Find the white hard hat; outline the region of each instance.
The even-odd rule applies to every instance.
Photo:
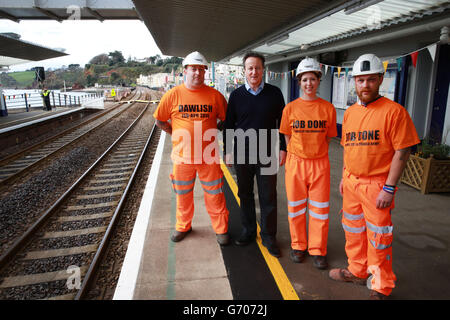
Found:
[[[361,56],[360,56],[355,62],[353,66],[352,75],[355,76],[373,74],[384,74],[384,67],[382,62],[378,57],[373,54],[365,54]]]
[[[183,67],[187,66],[188,65],[202,65],[206,67],[207,70],[208,66],[208,63],[206,59],[202,54],[197,51],[191,53],[186,56],[182,63]]]
[[[296,77],[297,77],[302,74],[308,72],[315,72],[319,73],[320,77],[322,76],[322,72],[318,61],[312,58],[304,58],[299,64],[296,70]]]

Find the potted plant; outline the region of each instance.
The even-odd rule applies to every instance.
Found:
[[[411,154],[401,179],[402,182],[411,186],[421,191],[421,193],[426,194],[432,192],[450,192],[450,160],[449,156],[450,150],[450,146],[443,144],[430,144],[426,138],[418,147],[416,154]]]

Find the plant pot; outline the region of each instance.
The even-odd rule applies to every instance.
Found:
[[[437,160],[432,157],[425,159],[411,154],[410,156],[400,181],[417,189],[423,194],[434,192],[450,192],[450,160]]]

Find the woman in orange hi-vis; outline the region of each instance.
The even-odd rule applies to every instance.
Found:
[[[172,135],[173,146],[172,151],[173,171],[170,177],[177,200],[176,215],[176,227],[170,239],[174,242],[181,241],[192,229],[191,225],[194,212],[194,202],[193,191],[197,173],[203,188],[205,204],[211,220],[219,245],[229,245],[228,224],[228,212],[223,191],[223,173],[220,167],[217,140],[217,120],[225,121],[227,102],[220,92],[204,84],[204,77],[208,64],[203,55],[196,51],[188,55],[183,61],[184,73],[186,77],[185,83],[170,90],[163,96],[154,115],[160,128]]]
[[[291,248],[290,257],[293,262],[299,263],[303,261],[307,252],[312,256],[314,266],[320,269],[326,269],[328,265],[326,257],[329,220],[330,170],[328,151],[330,139],[337,135],[336,122],[336,112],[333,105],[317,96],[317,91],[322,73],[319,63],[315,59],[307,58],[300,62],[296,72],[302,92],[301,97],[287,104],[283,112],[280,128],[280,132],[285,135],[288,153],[285,168],[285,180],[288,205],[288,216],[291,238]],[[308,207],[309,217],[309,230],[307,236],[306,225],[306,211]]]

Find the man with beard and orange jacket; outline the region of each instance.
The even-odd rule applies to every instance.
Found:
[[[344,148],[344,162],[340,187],[340,192],[343,197],[343,209],[342,224],[345,232],[346,242],[345,248],[348,259],[348,267],[333,269],[329,272],[330,278],[337,281],[351,282],[363,285],[367,284],[370,289],[370,299],[378,300],[387,298],[395,286],[396,277],[392,269],[392,258],[393,225],[391,218],[391,211],[394,207],[394,197],[400,177],[409,157],[411,147],[420,142],[414,125],[406,109],[402,106],[380,95],[379,90],[385,70],[382,61],[373,54],[364,54],[356,60],[353,67],[353,76],[355,80],[355,89],[360,100],[345,111],[343,122],[341,143]],[[371,277],[367,280],[369,273]]]

